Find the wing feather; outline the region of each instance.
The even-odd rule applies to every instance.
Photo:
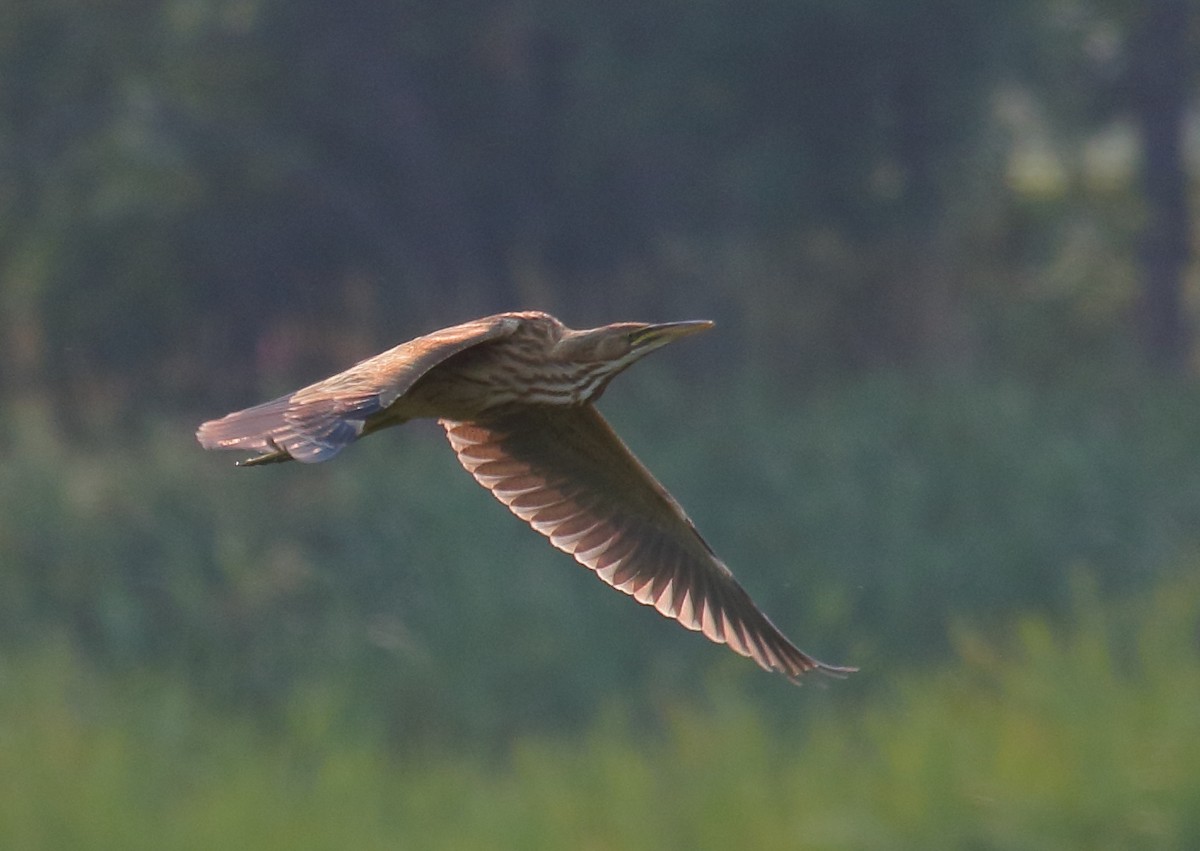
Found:
[[[677,502],[632,455],[593,406],[575,408],[542,406],[514,408],[479,422],[440,421],[463,467],[515,514],[610,585],[686,627],[794,680],[810,669],[838,675],[855,670],[823,664],[798,649],[764,615],[700,535]]]
[[[518,321],[502,315],[469,322],[419,337],[359,363],[349,369],[283,397],[202,424],[195,435],[205,449],[244,450],[260,453],[250,464],[293,459],[307,463],[327,461],[368,430],[369,420],[385,411],[433,367],[463,350],[514,333]]]

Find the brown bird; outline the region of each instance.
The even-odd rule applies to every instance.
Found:
[[[437,418],[464,468],[512,512],[607,583],[683,625],[792,680],[812,669],[839,676],[857,669],[823,664],[796,648],[759,609],[698,532],[679,504],[626,447],[592,404],[615,376],[645,355],[687,335],[713,327],[711,322],[617,323],[589,330],[572,330],[545,312],[512,312],[479,319],[416,338],[292,394],[200,425],[196,437],[206,449],[242,449],[260,453],[239,464],[249,466],[294,460],[309,463],[327,461],[361,436],[419,417]]]

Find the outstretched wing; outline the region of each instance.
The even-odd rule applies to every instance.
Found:
[[[440,421],[463,466],[511,511],[607,583],[684,625],[793,680],[811,669],[839,675],[855,670],[822,664],[795,647],[759,609],[703,539],[680,506],[631,453],[593,406],[578,407],[532,406],[517,408],[479,422]]]
[[[519,324],[514,318],[499,315],[469,322],[419,337],[359,363],[345,371],[281,398],[201,424],[195,436],[205,449],[241,449],[261,453],[246,464],[256,464],[293,459],[308,463],[327,461],[364,433],[367,419],[394,404],[424,373],[453,355],[484,342],[512,334]]]

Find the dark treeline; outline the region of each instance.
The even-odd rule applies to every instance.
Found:
[[[230,382],[247,381],[243,394],[310,376],[421,330],[495,310],[541,306],[580,326],[621,318],[713,317],[723,322],[722,361],[774,366],[791,378],[898,363],[1051,369],[1119,347],[1144,315],[1149,349],[1181,363],[1188,343],[1177,289],[1188,259],[1179,118],[1193,93],[1195,28],[1184,3],[1164,0],[1131,10],[1105,3],[802,2],[424,3],[113,0],[90,2],[13,0],[5,5],[0,53],[0,253],[4,389],[76,400],[97,394],[128,410],[153,397],[174,406],[223,404]],[[1141,273],[1130,264],[1140,244],[1146,268],[1143,309]],[[1137,173],[1139,139],[1145,152],[1145,181]]]

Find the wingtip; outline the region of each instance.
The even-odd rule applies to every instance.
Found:
[[[825,675],[838,679],[845,679],[850,675],[859,672],[859,668],[851,666],[836,666],[823,663],[819,663],[815,670]]]
[[[196,440],[203,448],[208,449],[214,448],[211,439],[208,435],[216,421],[211,420],[204,422],[198,426],[194,434]]]
[[[795,685],[803,685],[805,681],[805,674],[818,673],[825,677],[838,680],[844,680],[850,675],[859,672],[858,667],[830,665],[813,659],[813,665],[795,674],[783,673],[787,680]]]

